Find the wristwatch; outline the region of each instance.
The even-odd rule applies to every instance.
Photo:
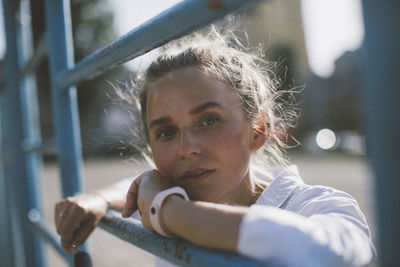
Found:
[[[176,194],[186,200],[190,200],[186,192],[183,188],[179,186],[176,186],[160,192],[154,197],[154,198],[150,206],[149,211],[151,225],[152,225],[156,232],[164,236],[169,237],[174,237],[174,235],[168,231],[165,227],[161,217],[161,209],[164,201],[168,196]]]

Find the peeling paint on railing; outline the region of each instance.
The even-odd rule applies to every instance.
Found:
[[[142,226],[141,222],[135,219],[126,219],[122,218],[120,213],[113,211],[108,211],[106,215],[100,223],[101,228],[125,241],[130,243],[157,256],[169,261],[180,266],[247,266],[265,266],[266,263],[256,261],[231,253],[211,250],[199,247],[181,238],[168,238],[157,234],[146,229]]]

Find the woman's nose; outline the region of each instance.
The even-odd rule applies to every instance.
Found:
[[[186,129],[181,131],[179,149],[179,157],[182,159],[190,159],[198,156],[201,155],[201,147],[198,141],[196,136],[190,130]]]

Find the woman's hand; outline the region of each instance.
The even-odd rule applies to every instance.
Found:
[[[173,186],[170,182],[166,177],[162,177],[160,173],[156,170],[152,170],[144,173],[133,182],[130,187],[126,199],[126,203],[122,215],[124,218],[131,216],[138,208],[141,215],[142,223],[145,228],[149,230],[154,230],[150,222],[149,215],[149,209],[150,205],[156,194]]]
[[[57,203],[55,207],[55,222],[57,231],[61,238],[62,247],[69,253],[76,253],[78,249],[86,240],[90,234],[95,228],[107,210],[108,204],[104,198],[98,194],[95,193],[91,194],[83,194],[76,196],[67,198]]]

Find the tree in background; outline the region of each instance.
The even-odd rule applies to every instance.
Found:
[[[75,57],[75,61],[78,62],[91,53],[103,47],[117,38],[113,24],[113,11],[110,0],[71,0],[72,22],[74,37]],[[108,96],[113,90],[108,81],[114,83],[122,75],[123,67],[118,67],[94,79],[86,81],[78,85],[78,92],[81,126],[83,149],[88,153],[93,152],[97,148],[107,146],[102,125],[102,116],[109,105],[111,100]]]
[[[71,0],[71,12],[74,42],[75,63],[78,62],[91,53],[104,46],[117,38],[113,25],[113,14],[111,4],[108,0]],[[110,85],[106,81],[114,82],[121,73],[122,68],[119,67],[111,71],[94,79],[80,83],[78,86],[78,98],[83,146],[84,151],[89,152],[101,145],[102,140],[98,140],[97,136],[101,136],[101,116],[104,112],[105,105],[110,102],[107,93],[112,90]],[[54,137],[53,117],[52,112],[48,61],[44,61],[39,68],[37,77],[40,111],[40,115],[43,140]],[[35,46],[37,45],[40,38],[46,30],[45,17],[44,0],[31,0],[33,32]]]

